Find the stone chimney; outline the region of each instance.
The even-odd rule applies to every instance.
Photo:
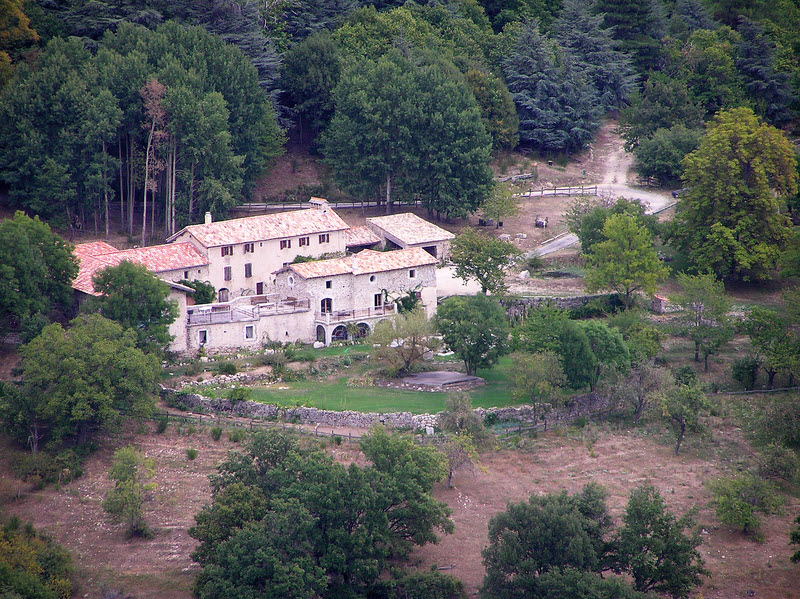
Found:
[[[205,218],[204,223],[207,225],[212,223],[212,216],[211,212],[206,212],[205,214]]]

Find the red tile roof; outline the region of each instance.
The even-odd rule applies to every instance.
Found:
[[[364,250],[356,254],[342,258],[293,264],[287,266],[279,272],[289,269],[305,279],[317,278],[345,274],[352,274],[357,275],[419,267],[438,264],[438,260],[421,248],[410,248],[386,252]]]
[[[404,245],[418,245],[426,243],[433,243],[453,239],[456,235],[412,213],[402,213],[393,215],[367,218],[367,223],[382,230],[387,234],[396,238]]]
[[[208,261],[194,246],[187,242],[183,243],[119,250],[104,242],[92,242],[83,244],[78,244],[75,248],[75,254],[80,263],[78,274],[72,284],[73,288],[91,295],[100,295],[93,289],[92,278],[97,271],[110,266],[115,266],[126,260],[130,262],[143,265],[154,274],[184,269],[189,269],[207,265]]]
[[[190,225],[166,240],[170,242],[187,232],[206,248],[313,234],[344,230],[350,227],[334,212],[330,209],[325,210],[313,208],[309,209],[234,219],[206,224]]]
[[[345,232],[345,243],[346,247],[367,246],[376,244],[380,242],[380,237],[365,225],[348,228]]]

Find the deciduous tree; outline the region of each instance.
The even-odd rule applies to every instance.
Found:
[[[702,428],[701,415],[710,408],[710,402],[704,390],[697,384],[682,384],[678,383],[664,390],[660,399],[660,407],[664,418],[670,425],[676,440],[675,453],[677,456],[687,431],[698,431]]]
[[[688,597],[690,591],[701,583],[701,577],[710,575],[703,567],[704,563],[697,548],[702,542],[696,532],[686,535],[683,530],[694,528],[695,522],[691,511],[679,518],[668,512],[663,498],[656,488],[647,483],[632,490],[623,518],[623,527],[619,530],[617,539],[618,557],[622,569],[629,571],[634,580],[634,587],[637,591],[665,593],[676,599]]]
[[[675,241],[700,269],[709,269],[725,280],[763,279],[774,269],[789,235],[788,219],[779,210],[779,197],[797,193],[797,175],[794,151],[782,132],[760,121],[748,107],[720,112],[709,125],[699,147],[684,159],[684,184],[690,190],[681,197],[676,210]]]
[[[640,226],[636,218],[625,214],[610,216],[603,226],[603,235],[606,239],[596,244],[587,258],[590,267],[586,277],[587,290],[610,289],[621,295],[626,309],[630,307],[636,292],[655,293],[658,282],[667,277],[668,270],[658,259],[650,233]]]
[[[475,296],[459,296],[448,298],[439,306],[435,319],[436,326],[446,345],[465,363],[467,375],[475,375],[479,368],[489,368],[503,355],[508,351],[508,341],[509,325],[503,308],[494,300],[480,294]]]
[[[150,537],[152,533],[145,520],[143,507],[148,491],[155,489],[155,484],[145,482],[154,475],[154,462],[138,453],[134,447],[129,445],[115,451],[113,460],[108,475],[114,482],[114,486],[109,490],[103,503],[104,510],[111,516],[114,521],[124,523],[127,537]]]
[[[375,347],[374,354],[377,360],[383,364],[388,374],[392,376],[398,376],[413,371],[422,360],[425,353],[437,349],[438,342],[434,338],[435,328],[432,322],[428,320],[423,310],[418,309],[410,312],[399,313],[390,319],[386,319],[378,323],[369,339]]]
[[[468,227],[454,239],[451,245],[451,259],[455,265],[456,276],[465,280],[476,279],[481,286],[482,293],[500,294],[506,290],[505,277],[505,270],[508,266],[511,258],[519,254],[519,250],[512,244],[493,237],[483,235]]]

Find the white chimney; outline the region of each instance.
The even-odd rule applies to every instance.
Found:
[[[205,219],[204,221],[206,225],[211,224],[212,222],[212,216],[211,212],[206,212],[205,215]]]

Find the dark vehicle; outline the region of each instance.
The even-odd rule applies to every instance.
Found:
[[[683,188],[681,189],[675,190],[671,192],[671,195],[675,198],[677,198],[682,195],[689,191],[689,188]]]

